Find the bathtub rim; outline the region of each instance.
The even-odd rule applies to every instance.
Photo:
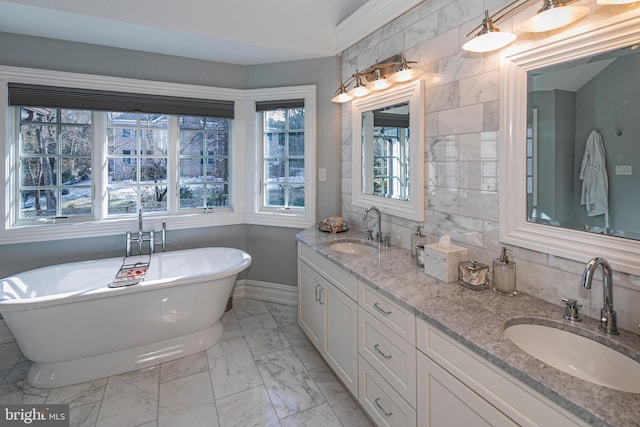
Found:
[[[106,284],[100,287],[85,290],[61,293],[30,298],[12,299],[0,299],[0,313],[37,309],[60,305],[69,304],[95,299],[148,291],[170,287],[201,283],[206,276],[211,276],[211,281],[235,275],[243,271],[251,265],[252,259],[248,253],[241,249],[217,246],[186,249],[156,253],[156,255],[173,252],[196,252],[203,249],[222,249],[231,251],[241,255],[240,261],[214,274],[206,273],[178,276],[167,279],[159,279],[144,281],[138,284],[130,286],[111,288]],[[48,268],[53,266],[80,263],[89,261],[77,261],[72,263],[55,264],[25,271],[0,279],[0,281],[8,280],[25,273]],[[115,259],[119,257],[103,258],[106,259]],[[117,272],[114,270],[114,277]]]

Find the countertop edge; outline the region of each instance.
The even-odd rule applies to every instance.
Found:
[[[603,426],[615,426],[586,408],[564,396],[552,387],[539,381],[528,373],[482,347],[467,338],[418,308],[412,305],[392,292],[376,283],[333,256],[326,252],[326,242],[318,245],[308,240],[304,230],[296,235],[297,241],[337,266],[353,275],[374,289],[445,334],[489,363],[520,382],[525,386],[537,392],[575,416],[592,425]],[[409,251],[405,249],[407,256],[409,256]],[[540,319],[540,323],[544,323],[544,319]],[[545,304],[549,304],[541,300]]]

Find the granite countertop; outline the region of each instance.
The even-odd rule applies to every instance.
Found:
[[[425,274],[422,268],[416,265],[408,250],[395,246],[380,249],[378,256],[345,254],[329,248],[329,243],[334,240],[362,239],[364,234],[352,231],[331,236],[312,227],[297,234],[298,241],[335,264],[350,272],[369,285],[493,364],[590,424],[601,426],[640,426],[640,394],[618,391],[576,378],[545,364],[526,353],[505,337],[504,329],[509,325],[522,322],[544,324],[571,331],[616,348],[640,362],[640,336],[622,329],[619,336],[609,336],[598,331],[599,321],[583,316],[583,322],[572,322],[563,319],[563,308],[524,294],[508,297],[489,290],[474,291],[453,283],[445,283]]]

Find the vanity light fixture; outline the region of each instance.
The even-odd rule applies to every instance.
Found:
[[[568,6],[569,2],[561,4],[556,0],[544,0],[544,4],[542,8],[538,10],[536,15],[528,19],[520,26],[520,30],[526,32],[545,32],[563,27],[577,21],[587,15],[589,8],[584,6]]]
[[[372,90],[368,88],[362,83],[361,76],[358,75],[355,79],[356,85],[350,90],[346,93],[352,97],[360,97],[368,95],[371,91]]]
[[[377,68],[374,70],[373,79],[365,86],[369,89],[373,91],[377,91],[386,89],[392,86],[394,82],[393,82],[386,78],[382,76],[380,69]]]
[[[346,86],[343,84],[341,84],[340,88],[336,91],[336,95],[332,98],[332,102],[337,103],[342,103],[347,102],[353,99],[353,97],[347,93]]]
[[[401,55],[401,61],[399,69],[388,77],[389,80],[396,83],[405,82],[413,80],[419,77],[423,72],[422,70],[418,69],[414,69],[409,66],[409,62],[416,62],[414,61],[406,61],[404,55]]]
[[[468,33],[467,37],[479,30],[472,39],[463,45],[463,49],[472,52],[488,52],[505,47],[516,39],[516,35],[511,33],[502,33],[493,25],[512,13],[534,0],[515,0],[490,16],[486,10],[483,22]],[[554,30],[570,24],[586,16],[589,11],[588,7],[570,5],[579,0],[571,0],[562,3],[557,0],[543,0],[543,5],[534,16],[524,21],[520,27],[520,31],[527,32],[541,32]],[[597,0],[602,4],[614,4],[605,2],[626,1],[628,0]]]
[[[481,25],[481,30],[476,34],[474,38],[466,42],[462,47],[464,50],[474,52],[487,52],[499,49],[511,43],[516,39],[516,35],[508,32],[500,32],[500,30],[494,26],[492,17],[490,17],[487,10],[485,10],[485,17]],[[479,28],[477,26],[472,32]],[[467,37],[471,34],[470,32]]]
[[[390,87],[396,83],[405,82],[416,79],[422,74],[422,70],[411,68],[408,64],[416,62],[414,61],[407,61],[403,55],[399,54],[391,57],[379,63],[373,65],[361,72],[357,72],[341,83],[340,87],[336,90],[335,95],[331,101],[335,103],[343,103],[351,100],[355,97],[360,97],[368,95],[372,91],[378,91],[386,89]]]

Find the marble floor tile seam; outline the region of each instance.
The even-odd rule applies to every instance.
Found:
[[[294,325],[298,323],[290,309],[280,309],[278,321],[269,308],[274,307],[278,311],[278,305],[273,303],[264,304],[262,309],[260,306],[262,302],[254,301],[247,304],[248,309],[244,309],[242,319],[253,316],[258,316],[268,314],[276,323],[276,330],[284,335],[284,341],[289,344],[288,348],[292,350],[298,347],[300,343],[295,341],[295,337],[284,334],[283,329]],[[0,403],[3,399],[3,395],[18,392],[26,399],[32,396],[30,388],[26,383],[26,372],[21,364],[29,362],[22,355],[10,369],[4,371],[0,381]],[[319,410],[322,405],[327,405],[338,421],[345,427],[351,426],[343,421],[334,407],[330,404],[330,400],[311,373],[299,354],[291,351],[291,355],[301,363],[308,378],[318,390],[323,400],[301,410],[281,418],[276,416],[279,426],[288,418],[294,419],[301,413],[313,410]],[[161,388],[168,383],[196,375],[202,372],[190,372],[163,382],[161,371],[162,363],[155,366],[159,373],[154,380],[156,391],[154,401],[158,404],[154,404],[155,420],[149,419],[139,426],[156,425],[160,422],[160,398]],[[95,420],[81,423],[80,426],[97,426],[100,418],[100,413],[103,409],[109,382],[115,377],[109,377],[100,397],[92,402],[80,403],[82,395],[74,396],[74,400],[80,404],[75,405],[76,411],[94,408],[95,414]],[[245,332],[240,325],[240,319],[233,310],[225,318],[225,324],[234,324],[238,326],[242,336],[246,343]],[[249,359],[256,363],[258,358],[273,353],[284,350],[280,349],[268,353],[257,355],[247,346]],[[37,388],[37,394],[45,403],[49,398],[51,390],[45,391]],[[264,387],[266,383],[262,372],[258,371],[262,385],[247,388],[249,390]],[[221,421],[218,406],[219,399],[214,396],[213,403],[216,408],[218,425]],[[205,354],[204,358],[207,373],[211,374],[211,361]],[[213,378],[209,374],[209,379],[213,390]],[[268,396],[271,406],[275,408],[272,398]],[[7,380],[11,378],[13,384],[7,384]],[[229,395],[233,396],[243,392],[239,392]],[[17,382],[13,377],[20,377]],[[256,311],[251,313],[249,308]],[[226,400],[230,396],[223,396]],[[129,427],[138,427],[133,425]]]

